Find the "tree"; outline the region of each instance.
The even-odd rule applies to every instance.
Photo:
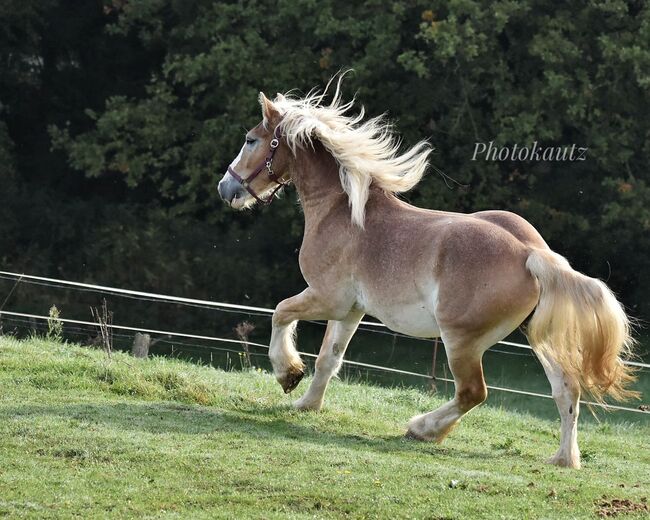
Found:
[[[486,2],[482,0],[360,2],[297,0],[231,2],[160,0],[88,2],[79,11],[63,2],[26,0],[1,13],[5,18],[0,99],[13,108],[4,111],[8,138],[0,139],[0,150],[12,150],[19,180],[44,208],[44,218],[19,224],[32,240],[17,249],[39,270],[94,276],[135,285],[160,282],[163,290],[206,296],[208,286],[228,300],[239,301],[254,287],[256,303],[269,305],[303,285],[295,261],[301,233],[299,211],[290,196],[274,204],[260,220],[249,214],[233,214],[219,201],[215,184],[241,145],[244,129],[259,122],[258,91],[272,94],[292,88],[304,91],[324,83],[340,69],[354,68],[345,87],[373,115],[386,112],[407,145],[427,136],[436,148],[432,163],[454,179],[447,188],[435,169],[408,198],[422,206],[459,211],[499,208],[517,211],[537,226],[552,246],[588,274],[605,278],[637,315],[649,315],[650,265],[647,158],[650,154],[650,45],[650,10],[643,2],[614,0],[603,4],[583,0],[560,6],[548,0]],[[570,162],[471,160],[476,142],[496,145],[587,146],[587,160]],[[247,284],[232,278],[241,267],[251,274]],[[80,253],[87,267],[82,271],[73,258]],[[42,232],[41,221],[56,225]],[[171,274],[192,273],[181,280]]]

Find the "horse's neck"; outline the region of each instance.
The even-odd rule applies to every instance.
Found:
[[[347,196],[341,187],[337,162],[320,142],[316,142],[313,150],[309,148],[297,152],[294,165],[293,180],[298,192],[305,217],[306,225],[311,225],[322,219],[324,215],[330,212],[332,208],[340,206],[340,201]]]
[[[293,165],[292,180],[298,192],[305,219],[305,232],[316,229],[322,220],[327,218],[329,224],[334,224],[340,231],[359,230],[351,222],[351,216],[348,197],[341,185],[338,164],[329,152],[325,149],[321,143],[316,142],[313,151],[311,148],[298,151]],[[388,194],[371,184],[368,201],[366,205],[366,223],[372,220],[373,215],[384,215],[404,204],[394,196]],[[316,237],[319,241],[322,237]]]

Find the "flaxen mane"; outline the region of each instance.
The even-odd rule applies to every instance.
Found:
[[[400,142],[394,135],[391,127],[381,115],[363,122],[365,113],[362,107],[358,115],[347,115],[354,105],[354,100],[346,103],[341,100],[341,77],[339,77],[332,101],[327,105],[321,104],[327,89],[322,94],[313,92],[302,98],[279,94],[273,102],[282,116],[282,132],[293,152],[299,147],[311,146],[315,139],[321,142],[338,162],[341,184],[348,196],[353,223],[363,228],[365,209],[371,182],[387,192],[396,193],[409,191],[420,181],[427,167],[427,159],[431,150],[427,141],[421,141],[405,153],[399,154]]]

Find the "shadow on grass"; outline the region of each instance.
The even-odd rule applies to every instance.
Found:
[[[305,424],[301,418],[302,414],[286,406],[250,405],[235,410],[178,403],[123,403],[95,404],[75,403],[71,404],[44,405],[32,404],[15,407],[0,407],[0,420],[4,422],[9,418],[50,417],[63,420],[73,427],[86,428],[90,425],[100,424],[116,430],[135,431],[156,435],[172,434],[205,435],[224,432],[231,436],[264,440],[280,437],[289,440],[321,446],[329,446],[386,453],[410,453],[434,456],[452,455],[456,457],[479,459],[497,459],[503,454],[479,449],[446,448],[435,444],[404,439],[403,435],[372,436],[339,433],[322,429],[321,425]]]

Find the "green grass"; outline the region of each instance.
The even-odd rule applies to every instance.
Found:
[[[596,518],[600,500],[622,499],[642,509],[650,495],[649,426],[647,422],[587,424],[579,431],[584,458],[582,471],[560,469],[543,463],[558,447],[558,423],[485,406],[471,413],[441,446],[402,439],[408,417],[438,407],[443,400],[414,389],[392,389],[337,382],[332,383],[323,413],[297,413],[270,374],[262,372],[226,372],[163,358],[141,361],[116,353],[110,363],[102,352],[35,339],[24,342],[0,337],[0,516],[43,518],[100,517],[235,518]],[[648,512],[638,511],[624,518],[647,517]],[[307,380],[295,394],[305,391]]]

